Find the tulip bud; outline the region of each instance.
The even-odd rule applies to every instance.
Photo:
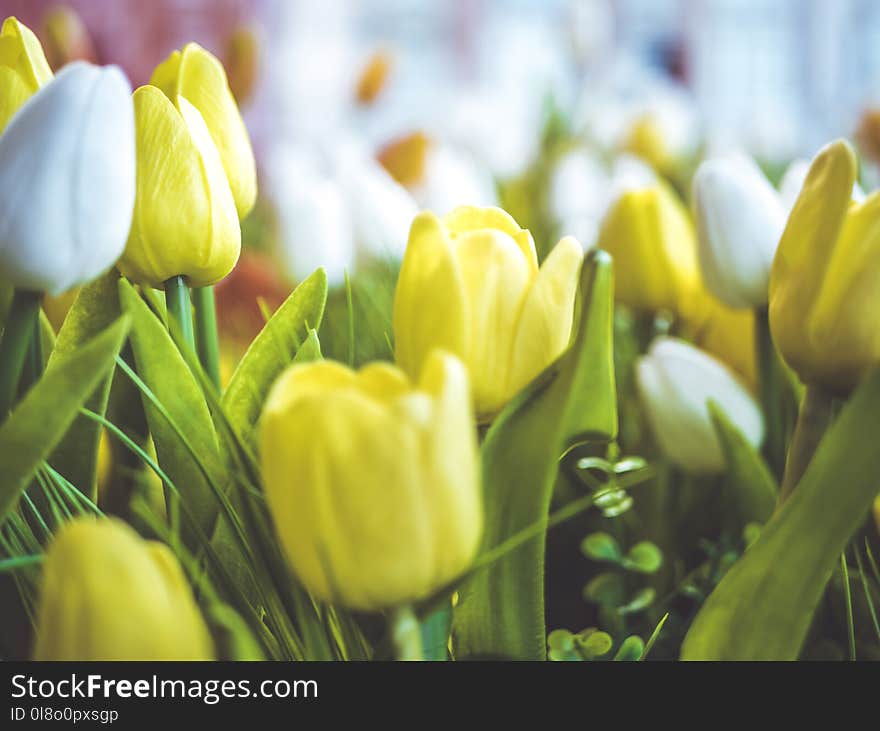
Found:
[[[218,59],[195,43],[189,43],[180,51],[175,51],[155,69],[150,84],[159,88],[183,114],[181,99],[185,99],[199,112],[218,151],[226,174],[239,217],[244,218],[253,207],[257,194],[256,165],[248,134],[230,88],[222,65]]]
[[[753,310],[729,308],[707,293],[700,308],[703,316],[701,322],[696,326],[693,338],[697,346],[722,362],[734,371],[752,391],[757,387],[755,344],[755,314]]]
[[[832,391],[847,391],[858,383],[865,371],[880,363],[880,340],[877,336],[873,315],[880,306],[880,194],[874,193],[858,204],[852,201],[858,161],[847,142],[840,140],[827,145],[813,161],[800,194],[791,212],[771,269],[769,320],[774,341],[782,356],[804,384],[820,386]]]
[[[703,291],[698,265],[694,233],[687,211],[674,193],[660,183],[645,188],[625,190],[612,205],[602,222],[597,245],[613,255],[615,270],[615,290],[618,301],[634,309],[652,312],[663,309],[685,316],[690,315]]]
[[[708,159],[699,166],[693,181],[693,199],[699,246],[699,258],[705,283],[711,292],[723,302],[733,308],[754,308],[767,305],[770,266],[785,223],[787,211],[783,207],[778,194],[754,162],[748,157]]]
[[[36,660],[85,661],[137,660],[214,660],[212,640],[194,599],[192,591],[175,557],[164,544],[143,540],[126,524],[118,520],[82,518],[66,524],[56,535],[48,549],[43,566],[42,586],[37,616],[36,642],[34,656]]]
[[[395,295],[393,318],[397,362],[412,376],[419,373],[430,351],[437,346],[454,353],[466,363],[470,374],[477,418],[487,422],[517,393],[561,354],[569,342],[579,270],[583,257],[581,245],[570,236],[559,241],[539,269],[533,237],[500,208],[459,207],[440,220],[432,212],[423,212],[413,221]]]
[[[131,221],[135,189],[135,156],[134,125],[129,83],[117,67],[96,67],[81,61],[67,66],[17,113],[0,139],[0,271],[4,280],[17,287],[56,295],[96,277],[115,263],[124,247]]]
[[[171,277],[185,276],[190,286],[199,287],[214,284],[228,275],[238,261],[241,245],[241,231],[234,200],[219,152],[200,113],[186,98],[178,96],[174,105],[158,87],[148,85],[138,88],[133,95],[137,146],[137,191],[133,224],[119,269],[131,281],[159,288]]]
[[[368,611],[422,600],[462,573],[473,560],[482,532],[482,514],[476,434],[471,417],[467,372],[455,357],[436,351],[428,358],[417,385],[391,364],[372,364],[357,372],[331,361],[294,365],[281,376],[271,390],[262,415],[262,458],[267,502],[291,566],[305,587],[317,598]]]
[[[4,130],[12,117],[25,101],[52,78],[52,73],[39,41],[31,30],[22,24],[14,17],[9,17],[4,20],[0,34],[0,133]]]
[[[97,60],[96,52],[91,38],[86,27],[78,13],[72,8],[60,5],[50,9],[43,18],[43,36],[46,42],[46,56],[51,68],[58,69],[75,60],[82,60],[93,62]]]
[[[708,401],[713,400],[752,445],[757,448],[763,439],[764,427],[761,412],[755,401],[726,368],[713,358],[681,340],[661,336],[653,342],[647,354],[636,362],[637,387],[650,425],[658,446],[670,461],[690,472],[699,473],[719,472],[725,468],[723,453],[710,416]]]

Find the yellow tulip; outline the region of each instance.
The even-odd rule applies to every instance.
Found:
[[[684,317],[694,316],[704,292],[698,263],[695,233],[686,208],[672,191],[662,183],[623,192],[608,211],[600,227],[598,246],[613,255],[615,270],[615,290],[618,301],[634,309],[653,312],[664,308]]]
[[[620,147],[622,151],[635,155],[643,160],[659,171],[668,171],[674,162],[674,156],[668,146],[662,129],[658,122],[652,114],[643,114],[634,121]]]
[[[174,105],[180,108],[180,98],[185,99],[200,113],[217,148],[232,191],[239,217],[244,218],[254,206],[257,192],[256,166],[248,134],[228,82],[223,66],[217,58],[195,43],[189,43],[180,51],[174,51],[153,73],[150,84],[161,89]]]
[[[316,598],[364,610],[392,607],[423,599],[462,573],[472,561],[481,537],[482,513],[476,434],[471,416],[467,372],[455,357],[436,350],[428,359],[417,385],[391,364],[370,364],[358,372],[330,361],[292,365],[271,389],[262,416],[262,459],[266,498],[282,543],[295,574]]]
[[[120,271],[132,281],[158,288],[170,277],[185,276],[192,287],[211,285],[227,276],[238,260],[241,246],[241,230],[235,204],[219,153],[201,114],[186,98],[178,97],[176,107],[158,87],[148,85],[138,88],[133,95],[135,115],[137,164],[135,209],[126,249],[118,264]]]
[[[35,659],[72,661],[107,660],[207,660],[215,658],[212,640],[176,558],[164,544],[143,540],[126,524],[115,519],[84,518],[70,522],[61,529],[49,547],[43,566],[43,579],[37,618]]]
[[[429,212],[423,212],[413,221],[395,295],[393,322],[397,362],[412,377],[416,377],[433,347],[443,348],[463,359],[470,373],[475,410],[479,419],[487,422],[518,392],[561,354],[569,342],[579,270],[584,255],[580,244],[570,236],[560,240],[539,269],[533,237],[500,208],[459,207],[442,219]]]
[[[730,308],[706,293],[700,309],[702,316],[701,323],[694,334],[694,340],[698,346],[727,365],[755,392],[757,385],[755,342],[755,319],[753,310]]]
[[[769,315],[772,335],[780,353],[804,384],[821,386],[832,391],[846,391],[856,385],[866,370],[880,363],[880,332],[876,325],[876,314],[880,309],[880,193],[874,193],[858,204],[851,200],[857,172],[856,155],[848,144],[841,140],[827,145],[814,159],[791,213],[771,269]]]
[[[4,130],[12,117],[25,101],[52,78],[52,73],[39,41],[32,31],[21,23],[14,17],[9,17],[4,20],[0,34],[0,133]]]

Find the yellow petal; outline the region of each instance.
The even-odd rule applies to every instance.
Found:
[[[231,193],[217,151],[199,114],[187,101],[182,99],[179,112],[161,91],[152,86],[143,86],[134,93],[137,153],[137,192],[133,223],[125,253],[119,263],[120,270],[133,281],[158,287],[168,278],[179,275],[187,277],[191,286],[205,286],[223,279],[234,267],[240,252],[240,229]]]
[[[435,349],[427,358],[418,387],[434,397],[433,424],[422,433],[423,451],[427,473],[433,476],[431,482],[423,483],[424,519],[432,525],[434,580],[446,584],[474,559],[481,538],[483,517],[481,494],[479,487],[479,463],[476,431],[471,415],[471,397],[467,370],[459,358]]]
[[[465,358],[470,339],[469,318],[464,293],[464,286],[453,255],[451,243],[440,221],[433,213],[425,212],[418,215],[413,221],[396,289],[393,313],[393,327],[395,338],[395,356],[402,369],[413,379],[418,378],[425,358],[435,346]]]
[[[538,275],[527,296],[517,328],[512,355],[511,373],[508,388],[512,395],[520,390],[559,356],[567,346],[570,336],[580,268],[583,258],[583,249],[577,240],[571,237],[564,237],[552,250],[542,265]]]
[[[813,304],[807,324],[807,337],[816,355],[815,361],[803,377],[821,379],[824,383],[845,389],[856,385],[866,370],[880,363],[880,330],[875,326],[880,309],[880,193],[874,193],[862,203],[851,207],[843,225],[827,266],[818,297]]]
[[[41,46],[33,32],[13,17],[9,17],[4,22],[0,31],[0,133],[4,130],[11,118],[30,96],[51,79],[52,75]]]
[[[824,354],[817,351],[807,331],[806,321],[817,299],[850,205],[853,185],[856,179],[857,163],[854,152],[846,142],[839,140],[825,147],[813,161],[800,194],[791,212],[772,265],[769,288],[769,315],[773,338],[782,355],[806,383],[811,379]]]
[[[509,382],[515,332],[528,291],[534,278],[533,273],[514,240],[507,234],[496,229],[478,229],[460,234],[453,241],[453,247],[463,285],[464,297],[468,304],[470,328],[465,360],[470,374],[475,406],[478,416],[482,419],[493,416],[510,397]]]
[[[0,66],[6,66],[11,68],[21,75],[24,81],[34,92],[49,81],[53,76],[40,43],[34,33],[14,17],[9,17],[4,20],[0,34]]]
[[[173,52],[168,59],[156,68],[150,83],[162,89],[172,102],[179,106],[178,97],[182,96],[199,111],[219,152],[239,215],[242,219],[253,208],[257,193],[256,166],[248,134],[229,86],[223,66],[217,58],[195,43],[189,43],[180,51]]]
[[[509,213],[498,207],[492,207],[460,206],[444,216],[443,222],[449,231],[452,237],[468,232],[484,229],[492,229],[501,231],[513,238],[526,258],[529,267],[532,272],[537,272],[538,264],[535,244],[530,232],[520,227]]]
[[[11,68],[0,66],[0,105],[0,134],[5,129],[11,119],[18,110],[32,95],[34,91],[24,80],[20,75]]]

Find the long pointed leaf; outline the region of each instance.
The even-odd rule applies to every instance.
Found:
[[[78,351],[65,360],[49,367],[43,376],[29,391],[0,429],[0,523],[2,523],[22,492],[33,478],[43,460],[47,458],[65,434],[88,398],[112,370],[117,355],[128,332],[130,322],[128,318],[120,318],[111,326],[79,347]]]
[[[544,531],[464,584],[454,615],[453,634],[456,655],[503,655],[517,659],[543,659],[547,653],[544,614],[544,562],[546,523],[560,456],[570,446],[583,440],[610,441],[617,433],[617,420],[612,349],[613,282],[611,258],[603,251],[594,251],[586,257],[581,273],[580,292],[581,316],[568,351],[523,393],[507,406],[487,433],[482,449],[485,514],[484,546],[490,550],[530,524],[545,521]]]
[[[821,443],[805,475],[784,505],[738,562],[728,572],[701,608],[685,639],[680,656],[685,660],[796,660],[815,611],[834,568],[849,539],[861,524],[877,491],[877,475],[880,470],[880,451],[876,446],[876,416],[880,409],[880,372],[875,372],[857,389]]]

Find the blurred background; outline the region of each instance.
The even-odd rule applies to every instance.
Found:
[[[534,233],[542,251],[561,233],[573,233],[588,247],[614,193],[658,174],[669,179],[685,198],[694,164],[706,154],[737,147],[755,156],[776,183],[790,160],[810,156],[826,141],[840,135],[855,137],[868,164],[880,151],[880,39],[880,3],[868,0],[153,0],[0,0],[0,14],[17,16],[39,34],[54,68],[78,57],[122,66],[135,86],[148,82],[152,69],[174,49],[193,39],[223,59],[253,140],[260,170],[261,201],[244,227],[245,256],[232,278],[220,288],[224,333],[240,332],[243,343],[262,321],[253,293],[271,304],[320,264],[336,285],[378,259],[399,259],[414,212],[424,206],[442,213],[460,203],[501,204]],[[244,304],[229,309],[227,299]]]

